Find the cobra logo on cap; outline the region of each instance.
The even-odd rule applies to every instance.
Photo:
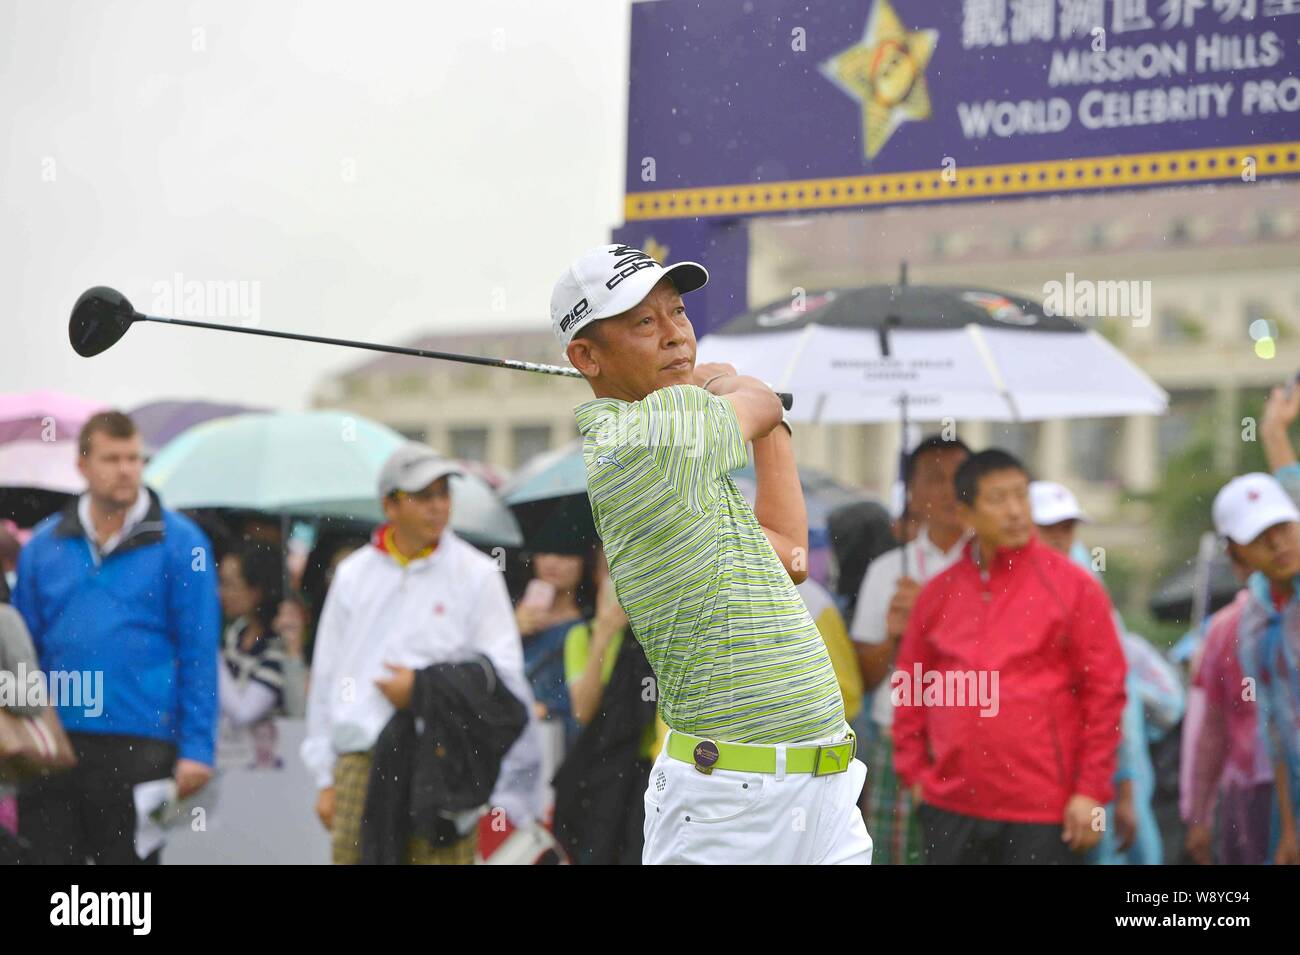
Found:
[[[610,250],[610,254],[615,257],[615,274],[605,284],[607,289],[612,290],[625,279],[642,269],[659,267],[658,263],[645,252],[624,245],[620,245]]]

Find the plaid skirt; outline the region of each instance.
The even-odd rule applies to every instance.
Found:
[[[360,831],[371,765],[371,755],[368,751],[344,754],[337,758],[334,770],[335,808],[332,831],[332,862],[337,865],[355,865],[360,863]],[[412,837],[408,840],[406,863],[418,865],[466,865],[474,863],[478,844],[478,828],[476,825],[465,837],[450,846],[435,847],[424,839]]]
[[[892,733],[891,728],[875,726],[876,731],[867,746],[866,761],[869,769],[863,796],[865,818],[874,846],[872,865],[923,864],[922,837],[919,822],[912,806],[911,794],[901,783],[894,771]]]

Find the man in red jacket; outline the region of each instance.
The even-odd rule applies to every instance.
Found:
[[[1098,842],[1106,824],[1104,805],[1110,803],[1124,701],[1125,662],[1105,591],[1084,570],[1036,539],[1028,495],[1029,476],[1021,463],[1007,452],[991,449],[970,456],[954,475],[960,510],[975,534],[956,563],[924,586],[911,613],[891,680],[896,771],[918,804],[928,864],[1073,863]]]

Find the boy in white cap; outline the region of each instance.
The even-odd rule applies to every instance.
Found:
[[[708,273],[689,261],[664,268],[644,251],[610,244],[582,254],[559,278],[550,303],[553,329],[568,358],[590,383],[595,397],[574,410],[584,442],[589,497],[618,598],[655,673],[660,714],[671,730],[651,773],[646,795],[644,863],[870,863],[872,843],[856,804],[866,773],[844,718],[842,699],[828,652],[794,585],[807,577],[807,517],[781,401],[768,385],[725,364],[695,365],[696,340],[681,296],[706,284]],[[729,473],[748,464],[747,442],[753,444],[758,493],[750,508]]]
[[[1069,555],[1074,544],[1078,524],[1089,520],[1074,494],[1066,487],[1056,482],[1036,480],[1030,483],[1029,491],[1032,517],[1039,535],[1043,542],[1059,552]]]
[[[1206,686],[1207,702],[1227,706],[1237,694],[1256,703],[1259,747],[1274,767],[1276,794],[1272,815],[1269,855],[1275,863],[1300,864],[1300,820],[1297,816],[1297,791],[1300,787],[1300,592],[1296,586],[1300,569],[1300,468],[1287,431],[1300,412],[1300,391],[1291,386],[1273,389],[1265,405],[1258,430],[1273,475],[1253,473],[1234,478],[1215,496],[1212,511],[1216,531],[1227,539],[1229,554],[1253,571],[1246,584],[1250,599],[1242,604],[1238,622],[1235,685]]]

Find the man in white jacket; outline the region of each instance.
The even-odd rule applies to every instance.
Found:
[[[517,825],[532,822],[536,815],[540,750],[532,718],[533,698],[524,674],[522,647],[504,580],[494,561],[457,536],[449,527],[451,507],[450,478],[460,473],[454,464],[420,443],[408,442],[392,455],[380,473],[379,491],[388,523],[377,529],[370,543],[339,564],[328,592],[316,638],[307,715],[307,735],[300,752],[318,784],[317,814],[331,834],[334,864],[357,864],[360,856],[360,831],[374,742],[395,711],[409,705],[415,671],[434,664],[464,662],[482,654],[490,660],[505,686],[526,705],[531,722],[506,756],[491,804]],[[410,863],[451,864],[474,862],[480,813],[475,810],[456,822],[462,838],[447,847],[434,847],[414,838],[407,854]]]

